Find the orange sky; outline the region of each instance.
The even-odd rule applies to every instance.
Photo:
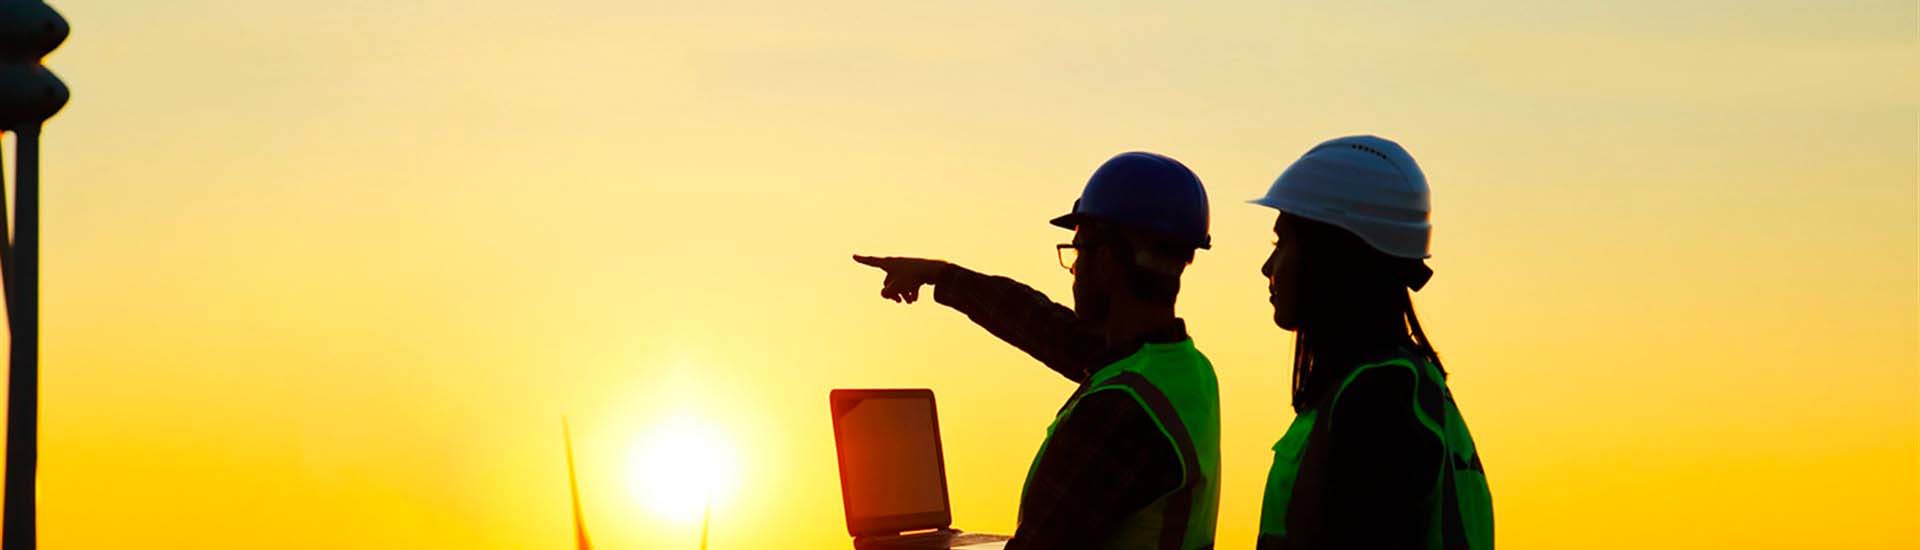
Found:
[[[1068,207],[1093,167],[1123,149],[1162,151],[1191,165],[1212,192],[1214,245],[1190,269],[1179,309],[1220,374],[1225,419],[1220,547],[1250,548],[1271,444],[1286,427],[1288,335],[1270,326],[1257,267],[1269,248],[1271,210],[1242,204],[1318,140],[1361,131],[1396,138],[1420,160],[1434,188],[1434,282],[1416,298],[1487,463],[1502,545],[1515,548],[1895,548],[1920,546],[1920,140],[1914,3],[1661,2],[1289,5],[1267,2],[1168,9],[1135,3],[900,5],[894,3],[660,2],[179,2],[59,4],[75,34],[48,62],[75,94],[45,132],[42,540],[46,548],[557,548],[571,541],[558,417],[571,415],[589,529],[605,548],[689,548],[698,527],[647,506],[646,439],[677,418],[693,419],[738,452],[738,487],[715,506],[714,548],[844,545],[825,396],[831,387],[928,386],[939,394],[958,525],[1009,532],[1020,482],[1046,424],[1072,386],[938,305],[899,306],[876,297],[879,274],[847,260],[848,253],[929,255],[1022,280],[1065,300],[1070,282],[1050,249],[1070,236],[1044,222]]]

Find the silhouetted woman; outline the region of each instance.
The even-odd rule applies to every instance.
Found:
[[[1277,209],[1275,250],[1260,269],[1268,281],[1274,324],[1295,334],[1291,401],[1297,417],[1277,445],[1266,487],[1258,543],[1260,549],[1370,548],[1481,549],[1493,547],[1491,502],[1484,471],[1466,426],[1446,385],[1446,372],[1414,313],[1409,290],[1419,290],[1433,273],[1425,266],[1431,230],[1428,185],[1411,156],[1395,142],[1372,136],[1352,136],[1327,141],[1310,150],[1278,177],[1266,195],[1251,202]]]

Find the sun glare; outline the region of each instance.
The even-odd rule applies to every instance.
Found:
[[[697,521],[708,507],[724,500],[738,483],[738,463],[732,447],[719,430],[689,415],[678,415],[665,420],[638,442],[632,463],[632,488],[634,496],[658,516],[677,522]]]

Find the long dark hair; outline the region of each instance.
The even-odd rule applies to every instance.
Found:
[[[1386,359],[1395,354],[1411,353],[1438,368],[1444,377],[1445,371],[1415,312],[1408,287],[1410,274],[1425,269],[1418,261],[1387,256],[1344,229],[1294,216],[1281,216],[1300,252],[1299,305],[1292,373],[1292,404],[1297,413],[1311,408],[1350,369],[1365,361]]]

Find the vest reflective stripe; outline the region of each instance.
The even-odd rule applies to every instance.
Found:
[[[1093,373],[1056,416],[1046,433],[1049,442],[1056,428],[1073,413],[1075,407],[1085,396],[1104,391],[1124,392],[1144,409],[1177,455],[1182,468],[1182,484],[1121,523],[1119,531],[1103,548],[1178,549],[1210,548],[1213,544],[1218,510],[1219,434],[1219,412],[1217,380],[1210,362],[1194,348],[1191,339],[1173,343],[1143,345],[1140,350]],[[1026,477],[1029,485],[1048,446],[1044,441]]]
[[[1260,524],[1258,547],[1263,550],[1302,548],[1303,541],[1290,540],[1287,525],[1301,464],[1316,428],[1333,429],[1332,409],[1348,386],[1363,373],[1374,368],[1406,368],[1414,374],[1416,382],[1413,410],[1418,421],[1438,438],[1445,447],[1445,465],[1424,500],[1433,515],[1424,548],[1478,550],[1493,549],[1493,522],[1490,493],[1484,472],[1470,434],[1436,366],[1402,358],[1359,366],[1347,375],[1326,405],[1318,406],[1298,415],[1281,440],[1273,448],[1276,455],[1268,476]]]

